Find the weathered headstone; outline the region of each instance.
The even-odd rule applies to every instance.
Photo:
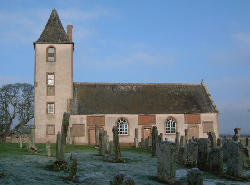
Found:
[[[184,146],[188,141],[188,129],[185,129],[184,143]]]
[[[51,149],[51,145],[49,140],[46,144],[47,156],[50,157],[52,156]]]
[[[157,171],[157,175],[159,180],[169,184],[175,184],[176,180],[175,181],[176,173],[176,148],[175,143],[174,143],[166,141],[163,142],[158,144],[157,147],[158,165]]]
[[[22,148],[23,148],[23,138],[20,134],[18,138],[19,140],[19,147]]]
[[[108,140],[107,132],[108,131],[104,130],[103,135],[103,148],[104,152],[103,150],[103,155],[105,155],[108,151],[108,145],[109,141]]]
[[[217,145],[218,147],[222,147],[222,143],[221,138],[217,138]]]
[[[243,160],[241,154],[240,147],[240,143],[234,142],[230,142],[229,153],[229,157],[227,161],[227,175],[233,177],[242,177],[243,175]]]
[[[247,136],[246,139],[245,144],[247,148],[249,145],[249,138]]]
[[[135,132],[134,143],[135,148],[138,148],[138,142],[139,144],[138,135],[138,128],[135,128]]]
[[[117,175],[112,179],[114,180],[110,182],[110,185],[135,185],[135,183],[132,177],[128,176],[124,175],[126,174],[121,173]]]
[[[241,129],[239,128],[235,128],[234,131],[233,141],[240,142],[240,138],[241,132],[240,133]]]
[[[219,147],[213,147],[210,152],[209,155],[209,170],[214,173],[217,174],[222,175],[224,173],[223,160],[223,152],[221,148]]]
[[[71,163],[69,171],[69,179],[74,182],[78,181],[77,180],[77,159],[71,152],[71,156],[70,159]]]
[[[148,136],[148,139],[147,150],[150,151],[152,150],[152,137],[150,136]]]
[[[99,126],[97,125],[95,125],[95,145],[98,146],[99,146]]]
[[[104,156],[105,154],[105,148],[104,143],[105,145],[104,138],[104,132],[105,131],[101,130],[99,132],[99,155],[100,155]]]
[[[181,147],[184,146],[184,136],[181,136],[180,139],[180,145]]]
[[[176,132],[176,136],[175,141],[176,146],[179,146],[180,144],[180,133],[178,132]]]
[[[109,156],[113,156],[114,155],[114,151],[113,142],[111,140],[109,143],[109,149],[108,154]]]
[[[215,147],[216,145],[216,137],[215,132],[208,132],[208,139],[210,140],[211,146],[211,147]]]
[[[211,143],[210,145],[210,140],[206,138],[200,138],[198,141],[198,152],[197,165],[200,170],[205,170],[205,171],[209,169],[209,159],[210,147]]]
[[[189,169],[187,173],[187,181],[188,185],[203,185],[203,179],[202,172],[197,168],[191,168],[193,169]]]
[[[63,117],[61,129],[61,137],[62,141],[61,141],[63,148],[64,151],[66,148],[66,141],[68,130],[69,125],[70,113],[68,112],[64,112]]]
[[[158,138],[157,142],[160,143],[164,142],[163,141],[163,134],[161,132],[158,137]]]
[[[120,144],[119,142],[118,127],[116,126],[114,126],[112,130],[113,134],[113,141],[114,145],[115,157],[114,161],[117,162],[118,162],[122,161],[121,156]]]
[[[35,142],[35,126],[33,125],[30,127],[31,131],[31,148],[36,149]]]
[[[196,142],[192,141],[188,143],[186,149],[186,154],[185,152],[186,156],[185,161],[185,166],[190,167],[196,167],[197,163],[198,149],[198,144]]]
[[[56,150],[56,160],[59,161],[65,161],[65,160],[64,151],[65,153],[62,141],[62,136],[60,130],[57,135]]]
[[[152,133],[152,155],[153,157],[156,156],[156,146],[158,142],[158,131],[156,126],[153,126]]]

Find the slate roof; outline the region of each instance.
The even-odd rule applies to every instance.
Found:
[[[68,36],[64,29],[57,12],[54,8],[43,31],[39,39],[34,43],[55,43],[53,44],[61,43],[59,44],[68,43],[72,43],[68,37]]]
[[[74,83],[74,96],[72,104],[72,114],[80,115],[101,114],[156,114],[203,113],[211,113],[218,112],[216,106],[207,90],[204,81],[200,84],[173,84],[169,83],[163,84],[147,84],[125,83]]]

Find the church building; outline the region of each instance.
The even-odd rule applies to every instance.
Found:
[[[99,83],[77,82],[73,81],[74,44],[73,39],[73,26],[68,24],[66,33],[60,20],[56,10],[54,9],[39,39],[34,43],[35,55],[35,77],[34,81],[35,91],[35,132],[36,142],[43,143],[48,141],[52,142],[56,142],[56,134],[61,130],[62,118],[64,112],[71,112],[68,139],[69,141],[76,144],[95,144],[95,126],[98,125],[100,129],[106,130],[112,141],[112,127],[117,124],[119,131],[119,136],[121,145],[134,145],[135,129],[138,128],[138,138],[146,138],[151,134],[153,125],[158,127],[158,133],[162,133],[164,139],[174,140],[177,132],[181,135],[185,135],[185,130],[189,138],[195,137],[199,138],[203,137],[207,137],[207,132],[214,131],[218,138],[219,132],[219,112],[203,80],[200,84],[172,83]]]

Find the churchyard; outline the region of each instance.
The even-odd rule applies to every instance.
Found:
[[[236,128],[233,138],[220,138],[216,139],[213,132],[208,133],[208,138],[196,138],[188,139],[187,136],[180,136],[177,131],[175,142],[163,141],[162,134],[158,133],[157,127],[153,127],[152,135],[147,138],[140,141],[135,137],[135,147],[121,147],[119,141],[118,130],[116,126],[113,127],[113,136],[108,136],[106,130],[99,130],[95,146],[88,146],[72,145],[66,144],[67,132],[69,121],[69,113],[64,113],[61,132],[57,133],[57,144],[48,143],[44,144],[39,144],[34,142],[34,133],[31,126],[31,135],[25,144],[20,138],[19,143],[0,143],[0,184],[92,184],[100,185],[107,184],[116,185],[123,184],[130,185],[137,184],[141,185],[179,184],[199,185],[206,184],[215,184],[219,185],[230,184],[250,184],[250,177],[249,142],[247,137],[244,143],[241,140],[240,129]]]

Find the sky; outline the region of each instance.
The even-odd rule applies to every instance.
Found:
[[[241,127],[243,134],[250,134],[250,7],[250,1],[246,0],[237,1],[233,0],[211,0],[203,1],[197,0],[181,1],[159,0],[155,1],[151,0],[110,0],[106,1],[96,0],[42,0],[38,1],[30,0],[0,0],[0,36],[0,58],[1,62],[0,73],[0,85],[19,82],[33,83],[34,77],[34,48],[33,43],[38,39],[46,24],[51,12],[55,7],[65,28],[69,24],[73,24],[73,40],[75,44],[74,57],[74,82],[119,82],[152,83],[200,83],[204,80],[220,112],[220,133],[225,134],[233,134],[234,127]]]

